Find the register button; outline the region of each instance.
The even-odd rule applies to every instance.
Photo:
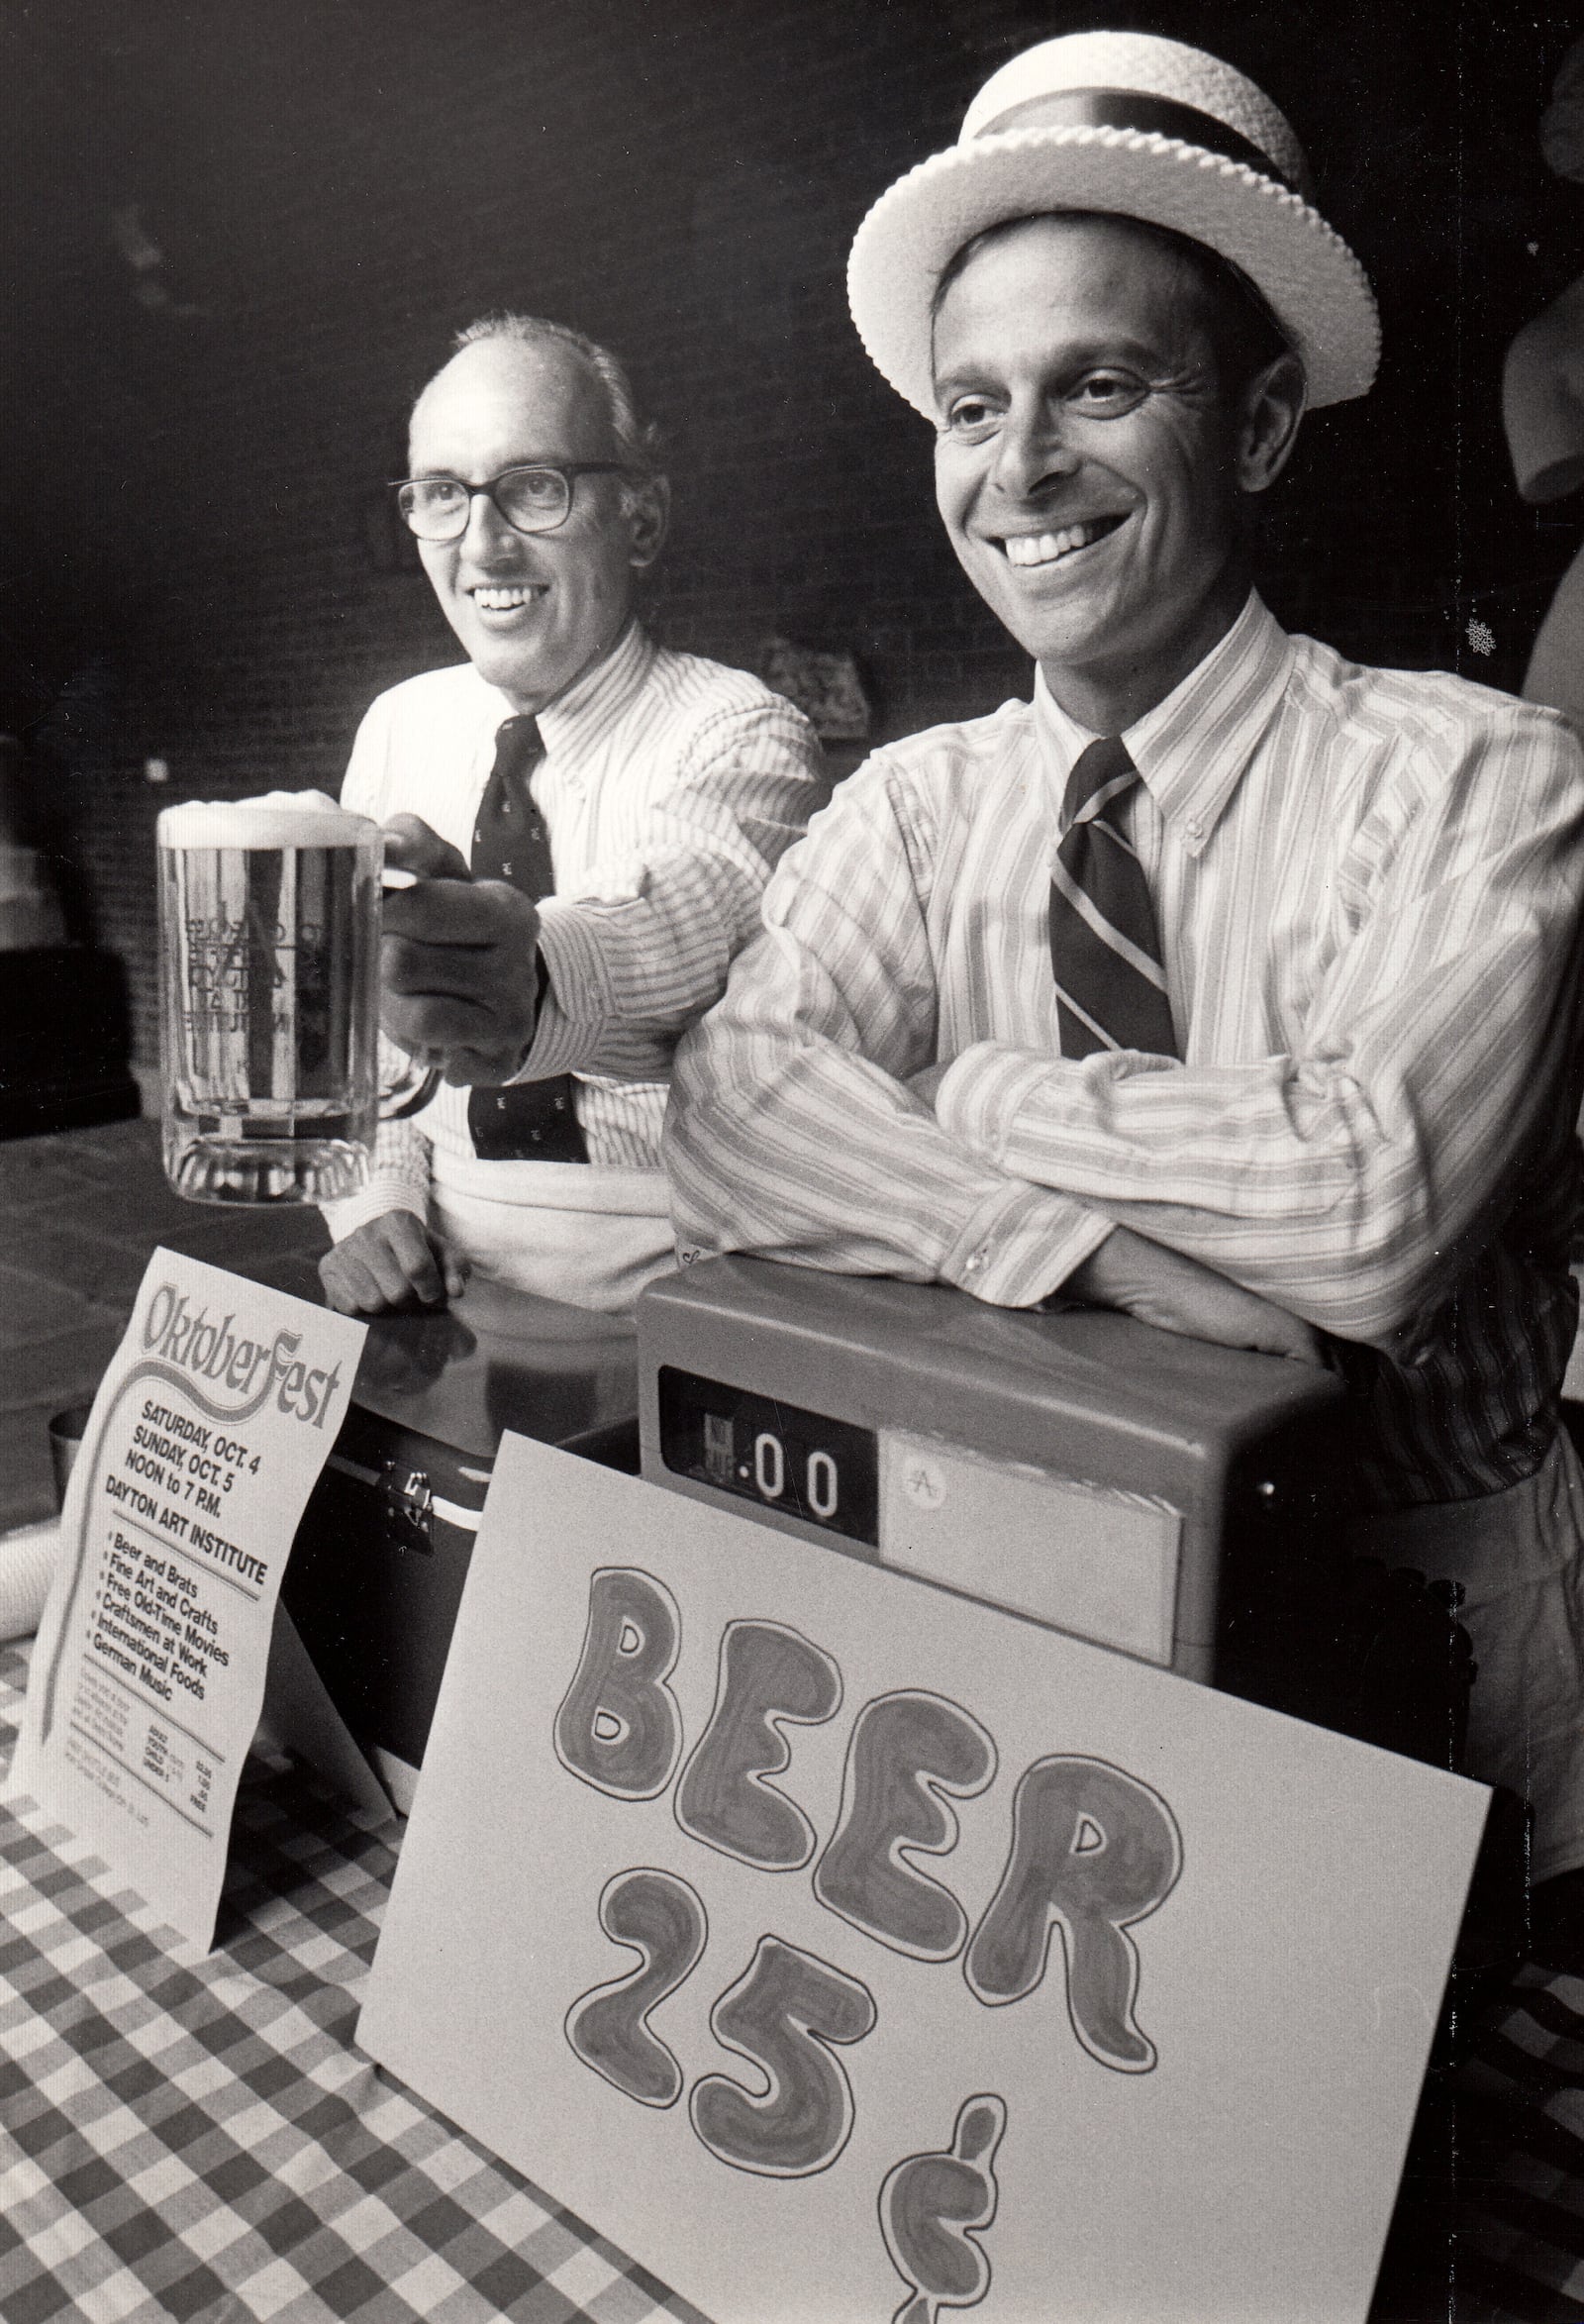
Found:
[[[1073,1635],[1163,1667],[1170,1666],[1182,1519],[1179,1512],[1150,1498],[1061,1477],[1031,1464],[998,1461],[928,1438],[881,1432],[879,1562],[936,1581]]]

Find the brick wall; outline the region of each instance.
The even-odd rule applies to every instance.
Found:
[[[678,518],[650,611],[668,641],[745,660],[769,634],[859,655],[888,733],[992,703],[1026,681],[1026,664],[963,583],[929,505],[929,434],[868,368],[845,315],[842,272],[854,222],[894,174],[950,138],[977,82],[1029,40],[1104,19],[1206,41],[1268,81],[1315,150],[1332,214],[1378,275],[1392,354],[1376,400],[1313,428],[1262,553],[1278,609],[1375,659],[1454,661],[1471,607],[1499,608],[1497,657],[1472,669],[1510,681],[1569,533],[1540,534],[1511,506],[1494,410],[1501,348],[1514,327],[1561,282],[1571,216],[1533,156],[1532,128],[1568,26],[1476,28],[1454,54],[1439,0],[1334,0],[1325,29],[1257,0],[1103,10],[985,0],[53,0],[0,11],[22,104],[11,237],[27,351],[0,395],[14,457],[0,564],[4,721],[32,729],[73,819],[100,931],[129,960],[145,1052],[151,1047],[151,819],[167,798],[336,783],[357,715],[380,686],[455,653],[420,571],[397,556],[377,488],[402,463],[405,409],[457,326],[502,303],[563,317],[623,351],[669,435]],[[164,791],[144,781],[148,757],[170,764]]]

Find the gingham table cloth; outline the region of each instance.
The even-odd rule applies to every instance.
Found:
[[[56,1824],[0,1809],[0,2317],[4,2324],[629,2324],[696,2312],[595,2232],[431,2111],[351,2047],[356,2016],[393,1869],[395,1828],[362,1825],[290,1771],[252,1764],[244,1781],[216,1952],[207,1959],[174,1933]],[[0,1763],[9,1763],[26,1679],[26,1649],[0,1648]]]
[[[1584,1980],[1532,1967],[1523,1970],[1503,2002],[1483,2015],[1468,2057],[1456,2072],[1454,2205],[1457,2297],[1447,2312],[1450,2324],[1483,2324],[1513,2318],[1528,2324],[1576,2324],[1584,2315]]]
[[[253,1764],[244,1784],[216,1952],[200,1957],[56,1825],[0,1810],[0,2324],[326,2324],[631,2323],[698,2314],[586,2225],[421,2104],[354,2050],[351,2035],[394,1866],[395,1827],[368,1828],[292,1773]],[[1408,2175],[1408,2196],[1374,2324],[1576,2324],[1584,2315],[1584,1981],[1529,1968],[1481,2019],[1456,2073],[1435,2072]],[[9,1760],[26,1676],[26,1649],[0,1648],[0,1765]]]

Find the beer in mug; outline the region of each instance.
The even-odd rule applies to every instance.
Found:
[[[377,825],[318,795],[273,794],[263,800],[173,805],[158,816],[162,1103],[165,1169],[174,1189],[193,1200],[222,1203],[321,1202],[356,1191],[366,1180],[379,1112],[377,983],[382,840]]]

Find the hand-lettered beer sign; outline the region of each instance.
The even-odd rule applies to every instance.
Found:
[[[375,2056],[718,2319],[949,2323],[949,2317],[1275,2323],[1364,2316],[1486,1798],[1482,1790],[521,1440],[509,1439],[498,1465],[359,2037]]]

